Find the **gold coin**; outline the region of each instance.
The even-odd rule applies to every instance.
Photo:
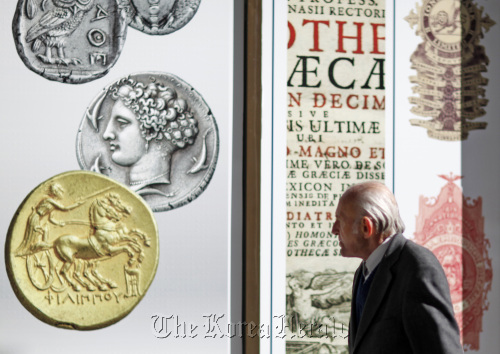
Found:
[[[72,329],[85,330],[101,328],[117,322],[131,312],[145,294],[155,275],[159,256],[158,233],[153,213],[142,199],[126,187],[102,175],[85,171],[73,171],[58,175],[42,183],[29,194],[18,209],[9,227],[6,244],[6,262],[9,279],[18,298],[28,311],[41,320],[54,326]]]

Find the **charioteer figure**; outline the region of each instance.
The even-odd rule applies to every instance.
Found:
[[[66,223],[58,221],[53,218],[52,212],[56,210],[65,212],[76,208],[84,203],[84,201],[79,201],[71,205],[66,207],[59,202],[64,197],[64,189],[57,183],[49,184],[47,198],[42,199],[32,211],[28,219],[25,233],[23,241],[17,249],[15,254],[18,256],[23,256],[30,255],[37,252],[51,248],[53,246],[48,242],[48,229],[47,220],[52,224],[58,226],[64,226]]]

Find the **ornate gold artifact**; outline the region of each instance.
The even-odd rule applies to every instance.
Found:
[[[83,330],[102,328],[118,321],[132,311],[145,294],[153,279],[157,268],[159,253],[157,226],[151,210],[141,198],[124,186],[104,176],[92,172],[74,171],[58,175],[42,183],[29,194],[18,209],[10,225],[7,237],[5,254],[7,271],[12,286],[19,300],[35,316],[46,323],[59,327]]]

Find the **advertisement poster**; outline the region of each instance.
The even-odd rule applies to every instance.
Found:
[[[3,127],[0,131],[1,194],[0,239],[0,353],[221,353],[240,352],[243,335],[232,335],[227,324],[240,322],[242,303],[242,277],[232,265],[242,262],[237,247],[242,241],[242,221],[241,168],[242,132],[242,64],[243,22],[242,1],[41,0],[14,0],[1,2],[0,26]],[[88,169],[122,183],[120,188],[97,183],[92,191],[90,178],[71,183],[57,180],[28,197],[30,191],[55,175]],[[141,208],[121,189],[133,189],[149,201],[158,231],[157,237]],[[22,202],[15,237],[10,237],[9,226]],[[77,322],[90,316],[99,317],[95,322]],[[89,329],[84,331],[67,329],[76,327]]]
[[[497,332],[500,309],[497,302],[500,286],[495,276],[499,270],[498,255],[499,247],[498,236],[500,203],[497,177],[500,167],[490,162],[498,155],[499,144],[498,135],[500,127],[496,114],[500,108],[495,96],[498,91],[499,65],[500,52],[498,47],[500,3],[482,0],[418,0],[406,2],[395,1],[394,22],[395,33],[394,70],[396,78],[394,85],[394,190],[406,228],[405,236],[430,249],[440,261],[447,277],[456,319],[460,328],[461,339],[465,352],[490,353],[498,351],[499,340]]]
[[[359,260],[342,258],[337,236],[331,233],[338,201],[344,191],[352,184],[368,181],[385,182],[385,113],[386,67],[385,1],[359,0],[308,2],[292,0],[288,2],[287,96],[286,223],[286,272],[287,300],[286,313],[288,322],[286,350],[288,354],[309,351],[331,353],[346,353],[352,282]]]

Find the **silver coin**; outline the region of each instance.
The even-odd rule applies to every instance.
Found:
[[[219,148],[218,127],[210,109],[200,94],[188,84],[176,76],[167,73],[153,72],[144,72],[130,75],[115,82],[100,92],[87,109],[80,126],[77,137],[77,157],[81,168],[102,173],[127,185],[143,197],[154,211],[164,211],[176,208],[186,204],[198,197],[206,188],[215,170]]]
[[[183,27],[190,21],[197,11],[201,0],[117,0],[123,3],[128,3],[130,7],[128,13],[131,21],[130,26],[143,32],[152,35],[164,35],[174,32]]]
[[[66,83],[76,84],[90,81],[105,75],[117,60],[123,47],[126,35],[128,16],[125,9],[119,6],[115,0],[19,0],[13,22],[13,33],[18,53],[27,67],[38,74],[48,79]]]

